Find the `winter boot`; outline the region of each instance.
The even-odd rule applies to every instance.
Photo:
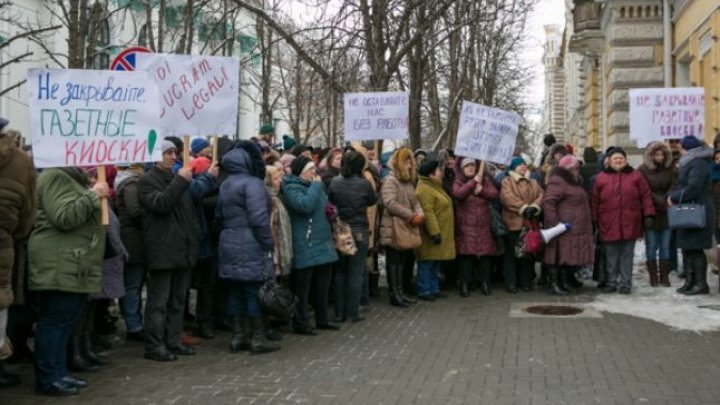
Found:
[[[683,270],[685,273],[684,282],[682,286],[675,291],[682,294],[683,294],[694,286],[695,282],[694,277],[694,271],[687,271],[688,266],[691,266],[694,261],[693,256],[683,255]]]
[[[466,268],[460,268],[459,287],[459,292],[462,297],[469,297],[469,286],[468,286],[470,278],[470,270]]]
[[[403,267],[396,265],[389,265],[388,268],[388,279],[390,286],[390,301],[391,305],[401,307],[408,307],[408,302],[404,298],[400,291],[402,282],[400,273]]]
[[[646,261],[646,268],[649,276],[650,286],[653,287],[657,287],[659,284],[658,269],[658,265],[656,261],[654,260],[648,260],[650,261]]]
[[[98,365],[87,360],[82,356],[82,340],[81,336],[71,336],[68,349],[68,367],[71,371],[78,372],[95,372],[99,370],[99,365]]]
[[[581,281],[578,281],[576,277],[577,269],[574,267],[566,267],[562,270],[562,274],[565,278],[565,284],[569,290],[572,289],[578,290],[585,286]]]
[[[666,287],[670,287],[671,285],[669,280],[670,264],[669,260],[659,260],[659,278],[660,278],[659,282],[661,286]]]
[[[558,283],[560,270],[558,267],[553,266],[549,266],[547,270],[547,279],[548,277],[547,290],[548,294],[555,295],[567,295],[568,291],[561,288]]]
[[[566,283],[566,276],[565,278],[566,269],[562,267],[558,266],[555,269],[556,278],[555,276],[555,283],[558,289],[562,291],[566,294],[573,292],[573,291]],[[552,284],[552,282],[549,283]]]
[[[703,251],[694,258],[692,267],[688,269],[689,273],[692,272],[694,275],[694,285],[689,289],[684,292],[684,295],[702,295],[709,294],[709,287],[707,283],[707,261]]]
[[[266,338],[270,341],[282,341],[283,338],[281,333],[277,330],[273,328],[268,318],[264,317],[263,320],[264,320],[265,328],[265,334]]]
[[[92,341],[90,332],[86,332],[82,335],[81,346],[81,354],[84,359],[99,366],[108,364],[110,361],[108,357],[99,354],[94,351],[92,347]]]
[[[17,374],[11,372],[6,368],[6,364],[4,360],[0,360],[0,388],[12,387],[21,384],[21,377]]]
[[[230,344],[230,351],[232,352],[245,351],[250,350],[250,332],[247,317],[243,316],[232,317],[232,329],[233,335]]]
[[[251,354],[261,354],[279,350],[280,348],[279,343],[268,341],[265,336],[265,327],[263,319],[260,317],[256,318],[250,318],[250,322],[252,330],[252,335],[250,349]]]
[[[538,287],[539,286],[544,286],[548,285],[548,269],[546,265],[542,263],[541,267],[541,271],[540,276],[537,282]]]

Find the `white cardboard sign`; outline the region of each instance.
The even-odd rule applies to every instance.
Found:
[[[511,160],[515,147],[519,124],[519,116],[515,113],[467,101],[463,101],[454,151],[456,155],[502,164],[506,164]]]
[[[372,93],[344,93],[344,135],[345,141],[381,140],[399,140],[408,138],[409,96],[408,92],[376,92]]]
[[[704,88],[645,88],[643,89],[630,89],[629,94],[630,122],[630,132],[631,138],[637,140],[638,146],[642,147],[653,141],[660,141],[668,139],[678,139],[689,135],[704,139],[705,113],[705,101]]]

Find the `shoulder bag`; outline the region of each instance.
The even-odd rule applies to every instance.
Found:
[[[692,203],[679,203],[669,207],[667,211],[668,219],[668,224],[670,229],[696,229],[705,227],[707,225],[705,208],[703,205]],[[682,202],[682,198],[684,193],[684,189],[681,193],[679,202]]]

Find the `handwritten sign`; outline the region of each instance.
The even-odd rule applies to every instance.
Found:
[[[669,139],[678,139],[688,135],[703,139],[705,122],[705,97],[703,88],[648,88],[644,89],[630,89],[629,94],[630,118],[630,136],[637,141],[639,146],[644,146],[653,141]]]
[[[65,70],[31,69],[28,73],[28,87],[32,134],[33,155],[36,167],[95,166],[109,164],[125,164],[160,160],[161,153],[157,142],[161,135],[156,125],[159,112],[157,87],[146,72],[123,72],[92,70]]]
[[[239,60],[234,58],[196,55],[179,55],[144,53],[137,53],[136,69],[147,71],[157,84],[160,94],[160,121],[165,134],[177,136],[188,135],[202,136],[209,135],[228,135],[232,136],[236,135],[239,91]]]
[[[381,140],[404,139],[408,137],[409,94],[405,92],[377,92],[373,93],[344,93],[344,136],[346,141]]]
[[[515,147],[519,123],[519,116],[515,113],[470,102],[463,100],[454,152],[458,155],[502,164],[506,164],[511,160]]]

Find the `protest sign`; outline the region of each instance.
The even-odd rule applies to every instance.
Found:
[[[160,122],[166,136],[176,136],[193,135],[197,136],[212,135],[236,135],[239,89],[239,60],[234,58],[197,55],[178,55],[147,53],[137,53],[136,58],[136,70],[148,71],[157,84],[160,95]]]
[[[463,101],[454,151],[457,156],[463,156],[502,164],[506,164],[511,160],[515,147],[516,138],[518,133],[519,117],[516,113],[502,110],[467,101]]]
[[[678,139],[688,135],[703,139],[705,122],[704,117],[704,88],[646,88],[644,89],[630,89],[629,94],[630,120],[630,132],[631,138],[636,140],[639,146],[644,146],[653,141],[659,141],[667,139]]]
[[[146,72],[122,72],[95,70],[68,70],[32,69],[28,72],[28,88],[32,135],[33,157],[38,168],[53,167],[112,165],[160,160],[161,152],[156,147],[161,134],[157,126],[157,117],[159,113],[157,87]]]
[[[377,92],[373,93],[344,93],[344,141],[382,140],[403,139],[408,138],[409,95],[405,92]]]

